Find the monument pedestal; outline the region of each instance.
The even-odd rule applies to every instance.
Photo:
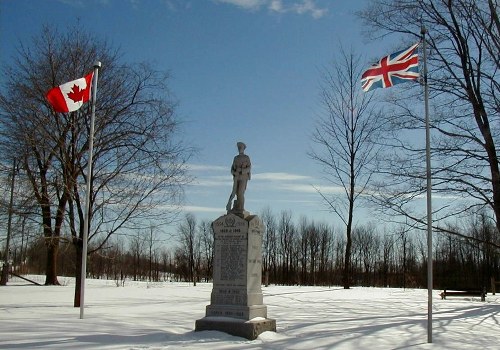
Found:
[[[216,330],[225,332],[232,335],[244,337],[251,340],[256,339],[259,334],[265,331],[276,331],[276,324],[275,320],[267,318],[267,308],[263,303],[263,299],[261,287],[262,271],[262,236],[265,228],[257,216],[248,215],[244,217],[230,213],[215,220],[212,225],[215,234],[214,255],[214,265],[213,288],[211,295],[211,304],[206,307],[206,317],[196,321],[195,331],[210,330]]]
[[[255,340],[258,336],[260,334],[266,331],[276,331],[276,321],[273,319],[259,319],[246,321],[241,319],[218,317],[206,317],[196,321],[196,331],[211,330],[215,330],[227,333],[228,334],[245,338],[249,340]]]

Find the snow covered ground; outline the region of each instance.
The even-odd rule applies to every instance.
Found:
[[[427,344],[427,291],[410,289],[353,288],[347,291],[341,288],[271,286],[263,289],[265,303],[268,307],[268,316],[277,321],[277,332],[265,332],[253,341],[214,331],[193,332],[195,320],[203,317],[210,298],[211,284],[199,284],[195,287],[186,283],[152,283],[126,282],[124,287],[117,287],[115,281],[88,280],[86,286],[86,305],[84,319],[79,318],[79,308],[73,308],[74,281],[68,278],[60,278],[64,286],[37,286],[13,280],[6,287],[0,287],[0,349],[253,349],[467,349],[500,349],[500,295],[489,295],[484,303],[478,298],[452,298],[443,301],[435,290],[433,301],[433,344]]]

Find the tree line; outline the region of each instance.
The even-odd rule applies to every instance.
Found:
[[[209,282],[212,278],[214,251],[214,237],[210,221],[198,221],[194,215],[188,213],[177,226],[174,235],[166,240],[156,228],[152,227],[130,236],[118,236],[108,241],[103,249],[88,258],[88,278],[114,279],[119,286],[130,280],[159,282],[164,281]],[[267,209],[259,215],[265,224],[262,249],[262,284],[336,286],[343,285],[344,255],[346,241],[344,229],[313,221],[303,217],[296,222],[291,212],[286,211],[276,214]],[[382,230],[371,224],[355,225],[352,238],[351,286],[426,288],[427,252],[425,232],[413,230],[403,227]],[[485,214],[467,220],[465,234],[475,239],[469,240],[446,234],[436,234],[434,245],[434,288],[487,288],[491,277],[500,278],[500,254],[487,242],[499,243],[494,224]],[[14,270],[21,274],[42,274],[44,270],[44,243],[38,234],[30,239],[17,237],[12,252]],[[75,253],[69,240],[62,244],[58,260],[59,272],[66,276],[74,276]]]

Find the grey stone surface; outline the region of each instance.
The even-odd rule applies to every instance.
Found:
[[[258,336],[260,334],[266,331],[276,331],[276,321],[272,319],[253,320],[247,321],[236,319],[230,319],[219,317],[206,317],[196,321],[195,327],[196,331],[211,330],[215,330],[227,333],[236,336],[243,337],[250,340],[255,340]]]
[[[225,329],[231,329],[230,334],[242,336],[248,339],[255,339],[261,332],[276,329],[276,321],[267,319],[267,306],[263,304],[263,298],[261,286],[262,272],[262,237],[264,230],[264,226],[258,216],[248,215],[242,217],[233,213],[230,213],[219,218],[212,223],[215,235],[213,285],[210,303],[206,308],[206,318],[196,321],[196,331],[209,329],[225,331]]]

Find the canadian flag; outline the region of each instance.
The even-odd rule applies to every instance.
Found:
[[[74,80],[53,88],[47,92],[46,97],[53,108],[56,112],[66,113],[78,110],[85,102],[89,101],[91,93],[92,78],[94,73],[93,72],[80,79]]]

